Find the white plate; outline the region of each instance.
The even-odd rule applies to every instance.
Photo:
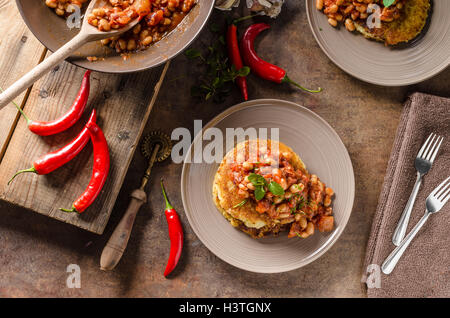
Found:
[[[333,202],[335,221],[335,229],[328,233],[316,233],[307,239],[287,238],[287,232],[277,237],[270,237],[256,240],[230,225],[214,205],[212,198],[212,188],[213,180],[219,164],[195,163],[185,163],[182,171],[181,190],[185,212],[192,227],[197,236],[210,251],[226,262],[239,268],[253,272],[272,273],[288,271],[306,265],[325,253],[336,241],[344,229],[350,216],[354,200],[355,184],[352,165],[347,150],[334,130],[319,116],[306,108],[291,102],[269,99],[245,102],[230,108],[212,120],[204,128],[216,127],[225,133],[225,128],[279,128],[280,141],[291,147],[302,158],[310,173],[315,173],[329,186],[334,189],[336,195]],[[194,143],[201,138],[200,134],[195,138]],[[191,157],[192,145],[187,155]]]

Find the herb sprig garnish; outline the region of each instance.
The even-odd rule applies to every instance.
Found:
[[[388,7],[392,5],[393,3],[394,5],[395,0],[383,0],[383,5],[386,7]]]
[[[290,209],[290,213],[295,215],[296,214],[300,213],[303,211],[298,211],[303,208],[305,204],[305,200],[304,196],[298,193],[297,193],[293,195],[298,198],[299,198],[299,202],[298,202]],[[292,198],[290,201],[291,202]]]
[[[206,67],[206,71],[204,75],[200,77],[198,83],[191,88],[191,96],[198,97],[208,100],[212,97],[215,102],[220,103],[224,101],[225,97],[229,95],[232,89],[232,84],[236,78],[240,76],[245,77],[250,73],[250,68],[245,66],[238,70],[233,66],[230,67],[227,55],[225,39],[223,35],[225,32],[216,25],[214,24],[210,27],[210,31],[217,35],[217,40],[207,48],[207,52],[204,54],[199,50],[193,48],[185,51],[185,56],[192,60],[196,59],[199,60],[201,65]]]
[[[255,196],[255,199],[259,201],[259,200],[263,199],[266,193],[265,187],[266,188],[273,194],[277,196],[279,196],[284,195],[285,191],[284,190],[279,184],[272,180],[269,184],[267,181],[264,177],[258,174],[254,173],[250,173],[248,177],[249,181],[253,184],[255,188],[254,192]]]
[[[247,199],[244,199],[244,200],[233,206],[232,208],[236,208],[241,207],[247,202]]]
[[[304,196],[301,196],[300,198],[300,202],[298,204],[298,209],[299,209],[303,208],[305,204],[305,200]]]

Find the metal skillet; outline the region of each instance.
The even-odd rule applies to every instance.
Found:
[[[160,65],[180,53],[193,42],[205,25],[211,13],[214,6],[214,0],[197,0],[197,3],[179,25],[169,34],[146,50],[132,53],[125,61],[122,56],[110,49],[103,46],[98,42],[93,42],[86,44],[69,57],[66,60],[76,65],[95,71],[110,73],[127,73],[146,70]],[[78,33],[79,29],[75,28],[69,29],[64,18],[57,16],[54,11],[47,7],[44,0],[16,0],[17,5],[24,20],[28,27],[42,44],[53,52],[66,43]],[[94,62],[89,62],[86,58],[90,56],[105,57]]]
[[[155,67],[174,57],[185,49],[195,38],[207,22],[214,5],[214,0],[200,0],[178,26],[164,38],[146,50],[132,54],[125,61],[123,57],[102,46],[97,40],[113,36],[127,30],[137,23],[137,20],[132,22],[127,26],[118,30],[112,30],[108,32],[101,32],[84,21],[80,21],[79,27],[75,26],[75,19],[71,19],[72,24],[67,23],[66,19],[61,18],[48,8],[43,0],[16,0],[20,12],[27,25],[36,37],[49,49],[55,53],[45,60],[24,76],[0,95],[0,109],[2,108],[45,73],[49,71],[54,65],[65,59],[74,64],[92,70],[111,73],[125,73],[139,71]],[[86,10],[88,11],[104,2],[104,0],[92,0]],[[90,56],[101,57],[98,61],[90,62],[86,59]]]
[[[22,92],[35,83],[40,78],[80,48],[87,43],[100,40],[119,35],[134,27],[139,21],[139,17],[136,18],[123,27],[118,29],[112,29],[104,32],[90,25],[87,21],[87,16],[92,13],[93,9],[104,5],[106,0],[92,0],[86,10],[86,15],[81,22],[81,14],[79,14],[78,23],[81,27],[79,32],[71,39],[46,59],[37,65],[13,84],[0,94],[0,109],[4,107]]]

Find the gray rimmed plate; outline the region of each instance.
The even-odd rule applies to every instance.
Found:
[[[385,47],[383,43],[365,39],[361,34],[348,32],[342,24],[340,28],[333,28],[327,21],[327,17],[315,7],[316,0],[306,0],[306,8],[310,27],[319,45],[328,57],[341,69],[353,76],[367,82],[384,86],[403,86],[421,82],[435,75],[450,65],[450,1],[433,0],[428,23],[423,32],[409,44],[396,47]]]
[[[344,229],[351,214],[355,192],[355,184],[352,164],[346,148],[335,131],[318,115],[304,107],[294,103],[275,99],[262,99],[242,103],[230,108],[216,117],[202,129],[217,128],[225,134],[227,128],[269,128],[269,137],[271,128],[279,128],[279,139],[299,154],[310,172],[318,175],[326,184],[334,189],[336,194],[333,204],[335,219],[335,229],[328,233],[317,233],[306,239],[288,239],[286,232],[276,237],[268,237],[256,240],[230,225],[213,204],[212,185],[219,163],[184,163],[181,184],[182,198],[186,215],[196,235],[211,252],[226,262],[239,268],[253,272],[268,273],[283,272],[299,268],[313,261],[325,253],[336,241]],[[209,141],[201,141],[201,133],[195,137],[193,144],[201,142],[204,150]],[[185,158],[190,158],[193,151],[192,145]],[[232,146],[226,148],[224,140],[224,151],[228,151]]]

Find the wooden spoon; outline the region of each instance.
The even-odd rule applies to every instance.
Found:
[[[139,21],[139,17],[131,21],[125,26],[119,29],[113,29],[107,32],[98,30],[98,29],[87,22],[87,17],[91,14],[93,9],[105,5],[105,0],[92,0],[86,10],[80,32],[62,47],[56,51],[17,81],[7,89],[0,95],[0,110],[10,102],[22,92],[35,83],[38,79],[72,54],[76,50],[88,42],[100,40],[116,36],[133,28]]]

